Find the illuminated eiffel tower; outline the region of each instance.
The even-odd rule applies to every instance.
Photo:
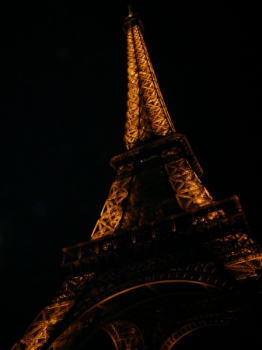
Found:
[[[143,37],[143,24],[130,8],[123,27],[127,36],[128,60],[128,94],[126,122],[124,140],[127,151],[112,158],[110,165],[116,170],[116,176],[89,241],[63,249],[63,266],[68,272],[68,276],[50,304],[43,309],[24,334],[23,338],[13,346],[12,350],[61,349],[88,349],[88,341],[96,337],[98,331],[102,329],[109,334],[116,349],[171,349],[182,337],[199,328],[214,325],[230,325],[236,322],[243,307],[243,299],[239,297],[244,284],[256,279],[262,266],[262,248],[250,238],[248,225],[237,196],[215,202],[200,180],[203,172],[185,136],[176,132],[161,93]]]

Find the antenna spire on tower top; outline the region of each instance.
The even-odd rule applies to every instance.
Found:
[[[128,5],[127,5],[129,12],[128,17],[133,17],[134,15],[134,14],[132,10],[132,5],[130,4]]]

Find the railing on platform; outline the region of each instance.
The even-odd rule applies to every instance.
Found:
[[[160,221],[150,223],[150,225],[135,227],[132,230],[116,232],[101,239],[94,240],[78,244],[74,246],[63,248],[63,259],[62,266],[68,266],[76,263],[80,261],[84,263],[93,259],[99,254],[104,254],[111,251],[118,250],[131,245],[144,244],[153,240],[164,240],[168,237],[181,238],[189,236],[194,239],[188,240],[188,244],[196,242],[196,240],[222,260],[227,268],[238,259],[248,260],[248,256],[261,254],[261,247],[252,240],[249,235],[250,231],[248,225],[237,196],[234,196],[223,200],[215,202],[198,210],[170,216]],[[255,265],[259,269],[262,264],[256,261]]]

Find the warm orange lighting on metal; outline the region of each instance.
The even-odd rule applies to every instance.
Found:
[[[235,240],[235,245],[237,245],[243,255],[247,254],[246,256],[231,260],[225,264],[225,268],[232,272],[237,280],[242,280],[248,278],[253,277],[257,278],[258,274],[258,270],[261,270],[262,266],[262,252],[257,252],[259,253],[252,254],[253,248],[253,243],[250,242],[250,238],[246,235],[245,243],[241,242],[241,239],[238,239],[237,242]],[[235,253],[232,251],[232,255]]]
[[[41,349],[42,347],[47,341],[56,324],[63,320],[65,316],[74,304],[76,295],[75,290],[76,288],[80,293],[86,284],[93,276],[93,274],[84,274],[86,275],[71,277],[65,281],[57,292],[57,296],[53,300],[53,302],[45,307],[39,314],[29,327],[20,341],[13,346],[11,350],[19,350],[23,349],[30,350],[34,350]],[[59,337],[60,344],[56,343],[57,347],[52,349],[62,349],[67,340],[66,338],[63,343]],[[66,331],[66,333],[75,331],[75,328],[69,327]],[[78,323],[75,327],[79,327]],[[23,344],[22,348],[20,344]],[[61,345],[61,347],[57,346]]]
[[[127,115],[124,139],[127,149],[135,148],[138,140],[143,141],[150,138],[154,135],[164,136],[176,131],[174,127],[162,96],[141,31],[141,26],[132,15],[128,21],[126,27],[128,56],[128,86]],[[181,208],[187,211],[210,204],[212,202],[212,198],[206,189],[201,183],[198,177],[191,167],[186,159],[183,158],[179,160],[165,165],[166,170],[177,200]],[[100,216],[91,235],[92,240],[114,233],[118,229],[124,213],[122,204],[124,199],[129,195],[129,185],[133,176],[120,180],[116,180],[111,187],[108,198],[105,203]],[[132,171],[135,164],[130,164]],[[153,155],[150,159],[157,156]]]
[[[249,228],[237,196],[215,202],[199,179],[203,172],[185,136],[176,133],[162,96],[142,35],[142,24],[129,7],[129,15],[123,26],[127,35],[128,57],[128,92],[126,125],[124,139],[127,151],[113,158],[111,164],[116,171],[116,177],[91,236],[91,240],[64,249],[63,267],[70,269],[70,275],[63,284],[50,304],[44,308],[12,350],[37,350],[44,349],[61,350],[75,348],[75,339],[82,340],[82,331],[90,326],[90,334],[99,328],[105,330],[111,337],[116,349],[131,349],[159,348],[169,350],[182,337],[201,327],[230,324],[238,309],[232,304],[234,285],[228,271],[238,280],[258,277],[262,268],[262,248],[249,237]],[[132,309],[159,297],[159,305],[167,310],[171,304],[164,302],[166,296],[184,295],[186,289],[170,292],[168,285],[195,286],[189,294],[197,298],[180,310],[173,329],[162,338],[157,348],[146,345],[138,326],[130,322],[128,312]],[[199,304],[190,316],[190,308],[204,291],[203,305]],[[210,301],[215,306],[212,314],[204,306]],[[156,135],[161,137],[143,145],[138,142],[147,140]],[[128,320],[118,320],[118,316],[128,316]],[[148,307],[143,309],[149,318]],[[219,304],[214,303],[219,299]]]
[[[128,53],[127,51],[128,65],[127,71],[128,75],[128,93],[126,123],[124,140],[127,150],[135,147],[138,140],[144,141],[153,135],[164,136],[175,131],[175,130],[160,90],[155,73],[153,69],[139,24],[133,24],[131,21],[127,31],[127,41]]]
[[[202,328],[213,326],[227,326],[231,324],[234,319],[234,318],[227,317],[229,316],[227,315],[220,314],[216,315],[212,315],[202,320],[196,320],[182,327],[172,334],[162,345],[160,350],[171,350],[173,347],[179,340],[187,335],[192,332]]]
[[[46,342],[49,337],[49,333],[57,323],[63,319],[66,313],[67,313],[74,303],[73,301],[67,301],[60,303],[54,303],[50,305],[45,307],[30,326],[26,333],[21,341],[21,343],[25,345],[25,349],[29,350],[33,350],[40,349]]]
[[[131,180],[131,176],[129,178],[114,182],[111,187],[108,198],[105,203],[101,213],[101,215],[96,224],[91,236],[92,239],[99,238],[112,233],[117,229],[123,214],[122,201],[127,197],[129,184]]]
[[[135,349],[144,350],[145,346],[142,335],[140,331],[135,325],[130,322],[124,321],[116,321],[107,325],[104,329],[109,335],[113,342],[116,350],[127,349],[125,350],[130,350]]]
[[[212,198],[207,190],[201,183],[195,172],[194,172],[186,159],[183,158],[165,165],[166,171],[169,176],[169,180],[172,187],[175,192],[177,200],[182,209],[187,210],[185,211],[192,210],[209,204],[212,202]]]

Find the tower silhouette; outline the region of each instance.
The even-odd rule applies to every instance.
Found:
[[[116,176],[89,241],[64,249],[63,267],[68,271],[68,276],[50,304],[44,308],[30,326],[21,340],[12,349],[81,349],[103,328],[112,339],[116,349],[171,349],[181,337],[199,328],[214,325],[228,325],[236,321],[244,305],[241,291],[244,283],[257,278],[261,265],[261,247],[250,238],[248,226],[237,196],[215,202],[200,180],[203,172],[185,136],[176,132],[163,99],[143,38],[143,24],[131,10],[124,23],[128,49],[128,97],[126,123],[124,139],[127,151],[111,159],[111,164],[116,172]]]

